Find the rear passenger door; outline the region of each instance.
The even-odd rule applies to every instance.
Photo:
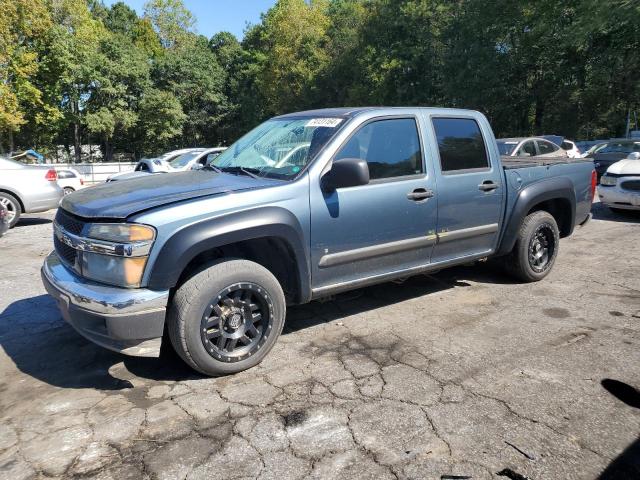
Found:
[[[494,142],[492,133],[487,124],[474,117],[460,117],[432,116],[431,121],[432,134],[437,148],[436,175],[438,211],[437,231],[438,239],[432,257],[432,263],[451,260],[462,257],[482,256],[491,253],[496,247],[503,208],[504,187],[502,171],[496,155],[491,153],[487,147],[488,141]]]

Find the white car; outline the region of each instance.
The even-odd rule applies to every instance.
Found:
[[[632,152],[627,158],[612,164],[601,178],[598,190],[600,201],[614,211],[627,210],[640,210],[640,152]]]
[[[175,171],[184,171],[198,168],[198,166],[203,167],[225,150],[226,150],[226,147],[216,147],[214,148],[208,148],[192,149],[192,151],[185,153],[168,162],[170,172]]]
[[[185,153],[174,157],[170,162],[164,162],[165,168],[156,171],[142,170],[137,170],[110,176],[107,180],[107,182],[126,180],[137,178],[151,174],[160,173],[169,173],[192,170],[204,167],[208,163],[220,154],[227,147],[217,147],[213,148],[198,148],[186,149]],[[160,159],[152,159],[153,163]]]
[[[85,187],[83,179],[81,178],[81,174],[76,170],[72,168],[56,168],[58,181],[57,179],[58,184],[63,190],[65,195],[72,193]]]
[[[570,159],[571,158],[581,158],[581,154],[580,150],[575,143],[575,142],[565,139],[562,142],[561,146],[567,153]]]

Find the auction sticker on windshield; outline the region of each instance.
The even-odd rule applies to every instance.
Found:
[[[334,128],[338,126],[343,120],[339,118],[316,118],[309,121],[304,127],[325,127]]]

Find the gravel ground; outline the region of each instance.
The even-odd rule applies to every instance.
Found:
[[[640,478],[640,216],[618,216],[595,204],[595,220],[564,241],[553,274],[538,284],[517,284],[487,266],[467,267],[352,292],[328,301],[289,309],[284,335],[262,365],[232,377],[209,379],[193,374],[169,349],[161,359],[138,359],[115,354],[88,343],[63,322],[40,282],[39,267],[51,247],[51,213],[26,218],[0,242],[0,479],[59,477],[193,479],[290,479],[309,478],[506,479]]]

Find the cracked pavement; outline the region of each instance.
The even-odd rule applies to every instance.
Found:
[[[487,265],[459,268],[348,293],[329,300],[289,308],[284,334],[262,364],[246,372],[222,378],[203,378],[190,370],[167,348],[160,359],[132,358],[109,352],[86,341],[65,324],[41,284],[38,269],[51,247],[51,213],[28,217],[0,242],[0,478],[13,480],[37,478],[156,479],[437,479],[458,478],[603,479],[640,477],[640,278],[640,215],[615,215],[595,204],[596,219],[563,242],[553,273],[539,284],[517,284]]]

